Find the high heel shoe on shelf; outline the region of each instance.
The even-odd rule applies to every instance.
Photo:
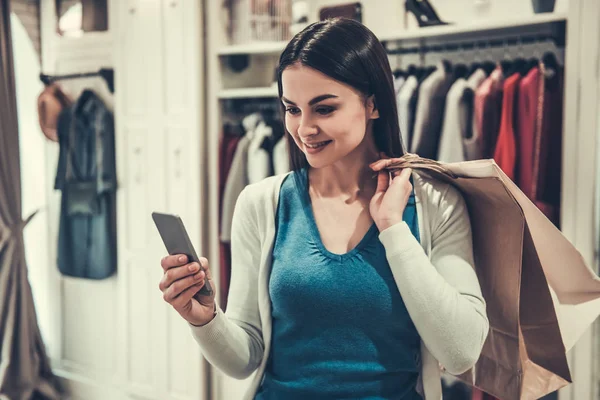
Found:
[[[440,20],[435,10],[427,0],[405,0],[405,28],[408,24],[407,18],[409,13],[412,13],[415,17],[420,27],[436,26],[443,25],[447,25],[448,23]]]

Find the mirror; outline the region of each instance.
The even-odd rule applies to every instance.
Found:
[[[108,17],[107,0],[56,0],[57,29],[58,35],[76,37],[81,36],[85,32],[91,32],[104,31],[108,30]]]

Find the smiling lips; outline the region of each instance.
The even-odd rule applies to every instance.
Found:
[[[317,142],[316,142],[312,144],[304,143],[306,149],[306,153],[311,154],[315,154],[322,151],[328,144],[332,142],[330,139],[329,141]]]
[[[324,146],[331,142],[332,141],[324,141],[322,142],[317,142],[313,144],[305,143],[304,143],[306,147],[313,149],[319,148]]]

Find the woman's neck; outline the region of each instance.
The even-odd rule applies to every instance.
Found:
[[[341,197],[353,199],[356,198],[366,198],[370,199],[375,192],[377,184],[376,175],[368,165],[378,159],[377,152],[363,152],[361,156],[350,154],[344,159],[326,167],[320,168],[309,168],[309,186],[311,193],[319,197]]]

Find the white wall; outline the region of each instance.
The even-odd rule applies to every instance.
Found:
[[[45,193],[47,182],[45,172],[45,143],[47,139],[42,133],[38,124],[37,97],[43,86],[39,80],[40,66],[38,57],[33,44],[19,18],[12,14],[11,19],[17,97],[22,193],[22,213],[24,219],[34,211],[39,210],[38,214],[27,226],[24,232],[26,259],[28,266],[30,283],[32,290],[42,336],[49,347],[53,347],[53,337],[49,333],[52,316],[47,300],[50,294],[45,283],[50,263],[48,256],[47,229],[46,219],[48,212]]]

